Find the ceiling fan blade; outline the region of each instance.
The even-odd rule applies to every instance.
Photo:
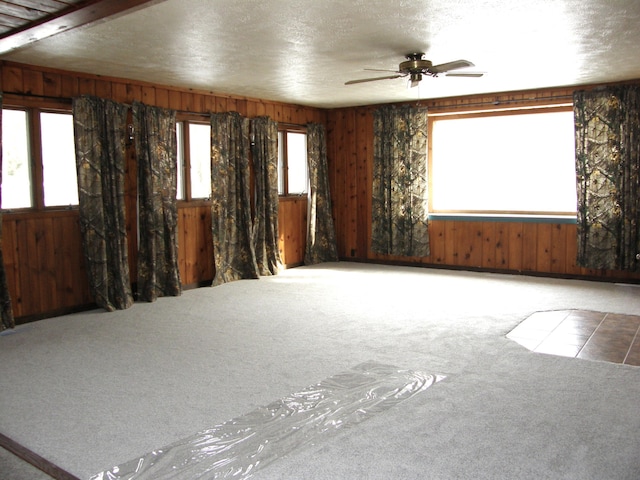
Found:
[[[457,69],[476,66],[473,63],[466,60],[458,60],[450,62],[433,66],[428,69],[434,73],[441,73]]]
[[[406,76],[402,74],[398,74],[394,75],[381,77],[353,80],[345,82],[345,85],[348,85],[362,83],[376,81],[380,80],[393,79],[398,78]]]
[[[474,78],[481,77],[485,74],[484,73],[476,72],[471,72],[467,73],[446,73],[445,76],[460,77],[472,77]]]
[[[401,73],[397,70],[385,69],[380,69],[366,68],[363,70],[368,71],[382,72],[397,73],[395,74]]]

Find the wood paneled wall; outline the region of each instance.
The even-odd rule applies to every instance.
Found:
[[[78,214],[77,210],[53,212],[3,215],[2,247],[10,295],[15,318],[47,314],[53,315],[90,304],[94,301],[89,293],[87,278],[82,250]]]
[[[370,261],[386,261],[450,267],[640,281],[640,276],[617,272],[585,270],[575,265],[576,225],[546,223],[431,220],[430,225],[431,256],[424,258],[402,258],[376,255],[370,251],[372,159],[373,155],[373,114],[375,106],[327,110],[284,104],[257,99],[241,98],[114,78],[69,72],[0,61],[0,88],[4,94],[4,104],[54,108],[70,108],[69,99],[86,93],[125,103],[136,101],[195,114],[213,112],[236,111],[249,118],[266,115],[279,122],[303,125],[311,121],[327,125],[327,146],[333,207],[340,258]],[[48,210],[4,214],[2,222],[4,259],[15,316],[21,318],[50,316],[91,305],[81,245],[77,210]],[[208,205],[201,202],[179,204],[179,266],[183,286],[204,285],[213,278],[211,219]],[[305,198],[291,197],[280,201],[280,247],[284,263],[290,266],[302,264],[306,239],[307,202]],[[553,102],[570,101],[572,89],[554,89],[545,91],[479,96],[422,102],[433,112],[467,110],[478,105],[535,105],[554,97]],[[135,156],[130,149],[128,153],[127,199],[129,212],[134,212],[136,199]],[[133,280],[136,272],[136,244],[130,241],[130,266]],[[127,229],[130,238],[136,238],[135,216],[129,213]]]
[[[92,305],[83,258],[77,210],[47,210],[6,213],[2,217],[4,259],[15,318],[41,318]],[[62,71],[0,61],[0,88],[4,95],[3,104],[8,105],[70,109],[70,98],[86,94],[107,98],[124,103],[140,101],[146,104],[178,110],[183,114],[234,111],[249,118],[266,115],[279,122],[300,125],[326,122],[326,110],[255,99],[235,97],[114,78]],[[181,202],[178,208],[179,266],[183,286],[204,285],[213,278],[213,266],[210,210],[208,204],[201,202]],[[280,248],[286,265],[298,265],[303,262],[306,228],[306,198],[283,198],[280,205]],[[127,153],[127,177],[125,186],[127,199],[127,225],[131,279],[135,282],[137,254],[135,241],[136,235],[136,172],[135,153],[131,147]]]
[[[281,200],[279,206],[279,243],[282,263],[288,266],[296,266],[303,264],[306,243],[307,211],[307,197],[301,197],[293,196]]]
[[[549,275],[640,281],[640,274],[612,271],[589,270],[576,266],[576,225],[561,223],[534,223],[523,221],[503,222],[432,219],[429,223],[431,255],[424,258],[395,257],[375,254],[370,249],[371,225],[371,197],[373,162],[373,116],[376,106],[330,110],[327,121],[327,147],[334,216],[340,258],[347,259],[486,270]],[[573,89],[556,89],[422,101],[432,114],[512,107],[567,103],[572,101]]]

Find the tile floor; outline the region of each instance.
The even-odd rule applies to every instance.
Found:
[[[534,352],[593,360],[640,366],[640,316],[607,313],[577,310],[537,312],[528,317],[509,333],[507,337]]]

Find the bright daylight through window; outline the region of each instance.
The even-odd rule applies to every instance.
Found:
[[[74,141],[73,118],[71,114],[49,113],[42,112],[40,116],[44,197],[44,206],[78,205],[77,176]]]
[[[434,213],[501,214],[512,215],[575,215],[577,206],[575,174],[575,151],[573,113],[565,108],[537,112],[527,111],[461,116],[449,116],[432,117],[430,172],[430,211]]]
[[[27,111],[2,109],[2,190],[1,207],[5,209],[26,208],[32,207],[31,176],[27,119]]]
[[[191,198],[209,198],[211,194],[211,126],[207,124],[188,123],[189,154],[190,174]]]
[[[281,195],[301,195],[307,193],[308,187],[307,145],[307,137],[306,133],[291,131],[280,131],[278,134],[278,193]]]

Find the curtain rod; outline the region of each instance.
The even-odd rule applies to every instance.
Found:
[[[2,96],[7,95],[12,95],[22,97],[59,101],[65,103],[71,104],[74,98],[57,96],[52,96],[41,94],[10,92],[0,92]],[[171,109],[180,114],[194,115],[199,116],[208,116],[211,112],[194,112],[185,110]],[[276,122],[280,125],[291,127],[304,128],[305,124],[298,124],[282,122]],[[129,107],[133,107],[131,104],[120,102],[120,103]]]
[[[436,109],[449,109],[475,107],[488,106],[490,105],[497,106],[508,104],[532,102],[530,101],[542,102],[552,100],[558,100],[569,99],[573,100],[573,94],[565,94],[563,95],[553,95],[545,97],[535,97],[520,99],[497,100],[491,101],[486,101],[464,104],[442,105],[434,105],[429,108]],[[423,100],[418,100],[418,106],[427,99]],[[432,99],[432,101],[437,101],[437,99]]]
[[[569,99],[573,99],[573,94],[567,94],[563,95],[553,95],[545,97],[535,97],[527,99],[515,99],[477,102],[466,104],[445,105],[437,106],[436,105],[429,107],[435,109],[450,109],[489,106],[488,105],[498,106],[507,104],[520,103],[531,101],[543,101]],[[62,97],[27,93],[3,92],[3,95],[12,95],[31,98],[39,98],[49,100],[61,101],[65,103],[71,103],[73,99],[68,97]],[[194,112],[183,110],[175,110],[177,113],[202,116],[207,116],[210,112]],[[303,127],[306,125],[282,122],[278,122],[279,125],[295,127]],[[417,101],[418,107],[423,102],[428,101],[426,99]],[[123,104],[131,107],[131,104]]]
[[[21,97],[34,98],[57,101],[70,104],[74,100],[71,97],[53,96],[41,94],[37,94],[17,92],[3,92],[3,95],[12,95]],[[172,109],[178,113],[185,114],[190,114],[203,116],[209,114],[206,112],[194,112],[183,110]],[[125,102],[118,102],[128,107],[132,107],[133,105]]]

